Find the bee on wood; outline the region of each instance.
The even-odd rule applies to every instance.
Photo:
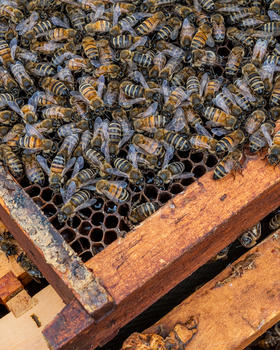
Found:
[[[11,256],[15,256],[18,252],[17,246],[13,243],[14,240],[11,234],[7,232],[0,234],[0,248],[5,254],[8,259]]]
[[[229,174],[234,170],[238,169],[240,166],[240,162],[243,156],[241,151],[237,149],[226,156],[220,161],[214,170],[213,178],[214,180],[218,180],[223,178]]]
[[[14,177],[19,177],[23,175],[23,166],[21,161],[18,157],[12,150],[10,146],[1,143],[0,148],[0,158],[3,162],[4,164],[9,170]]]
[[[258,223],[251,228],[244,232],[239,238],[240,243],[246,248],[250,248],[256,245],[258,239],[260,238],[261,234],[261,223]]]
[[[139,205],[131,209],[130,213],[128,217],[131,222],[135,224],[139,223],[139,222],[143,221],[157,211],[159,207],[157,203],[154,203],[148,202]]]
[[[17,261],[22,268],[38,283],[40,283],[40,279],[42,279],[44,278],[40,271],[38,269],[27,256],[22,251],[21,254],[17,257]]]

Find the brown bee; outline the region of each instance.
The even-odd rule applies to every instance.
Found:
[[[249,63],[242,68],[242,73],[244,74],[248,81],[250,86],[254,92],[260,95],[262,95],[264,92],[264,84],[259,73],[257,68],[253,64]]]
[[[0,80],[3,85],[5,89],[5,90],[10,91],[13,95],[14,96],[18,96],[19,92],[19,87],[17,83],[12,77],[8,71],[2,67],[0,69]]]
[[[136,224],[144,220],[158,210],[159,207],[157,203],[154,203],[148,202],[139,205],[131,209],[128,219],[133,223]]]
[[[90,35],[94,35],[96,33],[104,33],[109,32],[112,27],[110,22],[106,20],[99,20],[97,21],[88,23],[85,27],[86,32]]]
[[[235,127],[237,123],[237,119],[233,116],[226,113],[220,109],[212,107],[206,107],[205,112],[204,110],[204,115],[207,119],[212,121],[216,125],[221,126],[225,128],[230,130],[234,128]]]
[[[234,170],[238,169],[240,166],[240,162],[243,156],[241,151],[240,150],[236,150],[232,152],[231,152],[220,161],[214,170],[213,179],[216,180],[224,178],[226,176]]]
[[[41,84],[42,88],[48,92],[57,96],[68,96],[69,92],[68,89],[65,84],[60,81],[55,79],[51,77],[45,77],[41,82]]]
[[[14,63],[14,59],[12,57],[11,53],[11,49],[7,42],[4,39],[0,39],[0,59],[3,65],[7,67]]]
[[[236,75],[238,72],[240,65],[245,54],[245,50],[241,46],[237,46],[232,49],[229,55],[226,65],[225,72],[227,76],[236,76]]]
[[[163,12],[157,12],[148,18],[137,27],[136,28],[135,30],[137,34],[142,36],[145,35],[149,34],[156,30],[156,29],[160,22],[164,20],[165,16]]]
[[[129,198],[129,194],[125,187],[127,186],[126,182],[121,181],[117,181],[99,180],[96,184],[96,192],[100,194],[102,194],[109,199],[117,203],[122,203],[128,200]]]
[[[30,183],[35,184],[39,184],[39,185],[43,186],[45,179],[44,173],[37,160],[35,154],[23,154],[22,157],[22,161],[25,169],[25,173]]]
[[[17,24],[18,23],[23,19],[24,15],[21,10],[18,9],[12,6],[3,4],[3,5],[0,6],[0,17],[2,17],[7,18],[7,19],[12,21],[12,22]]]
[[[254,110],[256,111],[252,112],[250,116],[246,119],[245,126],[245,130],[250,134],[252,134],[258,130],[261,125],[261,124],[265,122],[267,116],[263,110]]]
[[[245,136],[242,130],[238,129],[228,134],[216,143],[216,150],[217,154],[225,153],[228,152],[232,152],[234,149],[245,141]]]
[[[186,48],[190,46],[195,32],[195,28],[192,26],[188,17],[186,17],[183,22],[182,25],[182,27],[180,35],[180,44],[182,48]]]
[[[261,234],[261,223],[259,223],[255,225],[242,234],[239,238],[240,243],[246,248],[250,248],[256,245],[258,239],[260,238]]]
[[[54,29],[47,32],[46,35],[46,39],[51,41],[58,42],[69,40],[73,40],[75,39],[77,35],[77,31],[71,28],[66,29],[64,28],[54,28]]]
[[[212,28],[207,24],[206,23],[201,25],[195,35],[193,36],[192,41],[190,47],[192,50],[196,49],[200,49],[204,48],[209,37],[211,37],[212,32]]]
[[[23,167],[22,163],[18,157],[12,150],[10,146],[1,143],[0,148],[0,158],[3,162],[4,164],[9,170],[14,177],[19,177],[23,175]]]
[[[224,42],[226,29],[225,28],[224,17],[220,14],[215,14],[211,15],[211,22],[213,26],[213,37],[216,43],[221,44]]]

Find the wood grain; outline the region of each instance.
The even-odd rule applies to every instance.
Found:
[[[178,323],[185,323],[192,315],[198,319],[198,332],[187,346],[188,350],[204,349],[209,350],[217,349],[222,350],[233,350],[242,349],[247,346],[274,324],[280,320],[280,229],[239,259],[208,283],[194,293],[155,324],[143,333],[155,333],[160,327],[168,333]],[[248,264],[250,258],[252,263]]]
[[[4,304],[8,303],[6,302],[24,288],[23,286],[20,282],[11,271],[6,274],[0,278],[0,299]]]
[[[0,344],[0,350],[34,350],[32,349],[49,350],[48,346],[41,332],[44,326],[49,323],[64,306],[65,305],[62,300],[50,285],[42,290],[32,298],[33,307],[17,319],[11,312],[2,318],[0,320],[1,339]],[[31,317],[33,314],[37,316],[41,324],[39,328]]]
[[[242,174],[236,174],[235,179],[232,175],[216,183],[212,178],[212,173],[208,173],[201,179],[187,188],[185,192],[178,195],[124,238],[120,238],[90,260],[86,264],[94,273],[116,303],[116,308],[105,318],[96,324],[87,326],[78,334],[73,328],[71,345],[68,337],[67,342],[63,342],[64,330],[57,323],[49,325],[46,330],[53,327],[53,333],[61,346],[63,350],[69,349],[76,344],[81,349],[92,349],[110,340],[119,329],[148,307],[181,281],[205,263],[213,256],[239,236],[245,230],[253,225],[280,205],[280,169],[270,167],[264,160],[256,160],[248,163]],[[54,345],[55,341],[49,331],[50,342]]]
[[[0,167],[0,210],[0,218],[28,255],[38,267],[43,274],[67,303],[76,298],[80,303],[94,318],[98,319],[108,312],[108,309],[112,308],[113,301],[111,297],[99,283],[94,274],[89,271],[76,254],[49,222],[37,206],[17,183],[10,176],[0,164]]]
[[[25,289],[23,289],[9,300],[7,301],[6,305],[8,309],[12,312],[15,317],[18,317],[25,313],[27,310],[31,309],[33,304],[32,299]]]

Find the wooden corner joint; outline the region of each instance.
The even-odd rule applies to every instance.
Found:
[[[55,272],[56,276],[65,287],[68,297],[61,296],[69,301],[75,297],[87,312],[96,320],[102,318],[113,306],[113,299],[92,272],[84,265],[82,261],[72,249],[52,226],[37,206],[5,170],[1,165],[0,168],[0,182],[2,185],[0,188],[0,208],[6,220],[5,224],[15,236],[26,251],[42,271],[47,279],[49,271]]]

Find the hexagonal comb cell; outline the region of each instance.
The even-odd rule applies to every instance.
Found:
[[[185,172],[194,172],[194,178],[189,178],[177,179],[161,188],[155,187],[154,180],[156,173],[150,169],[142,172],[145,178],[145,185],[141,188],[128,184],[128,190],[130,194],[130,199],[128,202],[117,204],[103,197],[97,196],[97,200],[91,207],[83,209],[78,212],[70,219],[61,224],[58,219],[58,214],[63,203],[62,197],[60,193],[54,193],[50,188],[47,183],[41,187],[37,185],[31,185],[25,177],[18,181],[25,190],[41,208],[43,212],[49,219],[52,224],[82,259],[86,261],[117,239],[117,237],[123,237],[133,227],[128,219],[129,212],[133,206],[149,201],[156,203],[161,207],[173,197],[182,192],[188,186],[208,171],[216,166],[218,160],[216,156],[207,154],[200,152],[175,152],[173,161],[182,161],[185,166]],[[122,154],[126,155],[127,151],[125,148]]]

